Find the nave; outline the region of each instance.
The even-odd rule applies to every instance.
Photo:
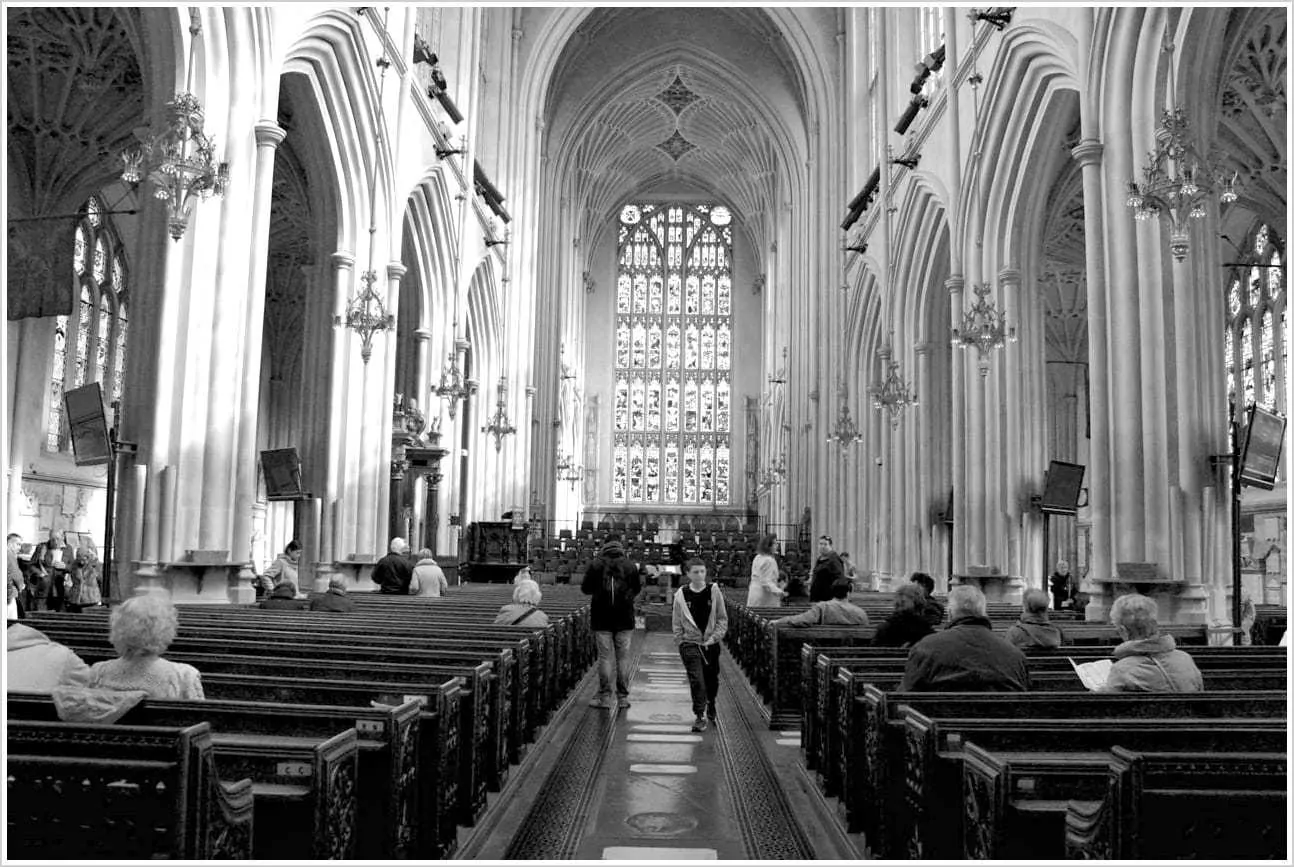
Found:
[[[702,733],[691,733],[689,689],[676,646],[668,632],[637,630],[633,639],[631,708],[603,710],[586,706],[596,690],[596,671],[591,671],[538,745],[532,767],[518,774],[511,789],[504,792],[494,821],[463,846],[464,858],[542,860],[679,860],[858,859],[857,835],[845,835],[803,772],[798,726],[772,731],[760,714],[760,702],[741,670],[726,653],[721,661],[718,725]]]

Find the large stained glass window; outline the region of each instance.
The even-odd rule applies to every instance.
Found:
[[[729,505],[731,501],[732,359],[732,214],[721,204],[628,204],[619,215],[616,309],[612,499],[618,503]]]
[[[1243,418],[1248,404],[1254,403],[1273,411],[1286,414],[1285,387],[1288,358],[1288,337],[1285,327],[1285,280],[1283,244],[1268,225],[1260,225],[1242,248],[1245,254],[1227,272],[1225,301],[1227,318],[1224,340],[1224,362],[1228,399],[1235,404],[1237,418]]]
[[[121,396],[127,346],[129,282],[124,247],[99,199],[92,196],[82,210],[82,219],[74,234],[73,268],[69,290],[74,300],[72,316],[60,315],[56,319],[52,356],[45,448],[51,452],[66,451],[71,448],[62,405],[65,383],[77,388],[88,382],[100,381],[106,402],[117,401]]]

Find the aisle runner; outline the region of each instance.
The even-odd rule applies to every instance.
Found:
[[[720,718],[719,725],[721,758],[736,808],[748,860],[810,860],[815,858],[814,849],[797,821],[778,777],[761,744],[761,733],[768,731],[763,719],[753,720],[754,711],[740,693],[734,678],[744,679],[744,674],[725,651],[721,658],[720,690],[727,693],[726,711],[729,719]]]
[[[510,843],[505,857],[509,860],[568,860],[574,857],[584,829],[584,820],[597,787],[596,781],[615,730],[616,710],[594,712],[590,710],[583,717],[563,749],[554,771],[545,782],[519,830]],[[644,634],[636,630],[626,679],[632,681],[639,664]]]

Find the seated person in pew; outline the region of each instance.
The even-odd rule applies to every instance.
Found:
[[[346,587],[346,579],[338,574],[330,577],[327,592],[310,601],[309,610],[314,611],[327,611],[344,613],[354,611],[356,607],[354,600],[349,597]]]
[[[868,626],[869,620],[866,611],[846,599],[853,585],[849,578],[842,577],[834,580],[830,589],[832,595],[831,599],[814,603],[809,609],[799,614],[778,618],[770,622],[774,626],[784,625],[793,627],[827,625],[853,625]]]
[[[1005,638],[1016,647],[1054,649],[1065,643],[1065,638],[1062,630],[1048,620],[1048,610],[1049,600],[1047,594],[1040,590],[1034,589],[1026,592],[1023,599],[1022,612],[1019,621],[1008,629]]]
[[[910,647],[927,636],[933,634],[934,630],[925,617],[925,594],[921,587],[914,583],[898,587],[895,593],[894,610],[877,628],[872,640],[872,646],[883,647]]]
[[[543,597],[538,583],[532,580],[524,580],[514,585],[513,602],[503,605],[493,625],[542,627],[549,625],[549,619],[546,613],[537,608]]]
[[[1111,623],[1124,641],[1113,649],[1114,662],[1102,692],[1198,692],[1204,689],[1201,673],[1190,655],[1178,649],[1172,635],[1160,634],[1157,619],[1158,609],[1154,599],[1135,593],[1122,596],[1115,600],[1110,611]]]
[[[948,594],[949,622],[944,629],[920,641],[910,650],[899,691],[1029,691],[1029,681],[1025,654],[993,631],[991,622],[986,615],[986,601],[982,592],[972,585],[957,585]]]
[[[84,686],[89,681],[90,667],[71,649],[50,639],[42,632],[15,621],[9,621],[6,635],[6,663],[5,682],[7,691],[31,692],[48,694],[56,687],[62,685]]]
[[[409,595],[428,597],[439,597],[447,595],[448,585],[447,579],[443,571],[435,559],[434,553],[428,547],[420,550],[418,560],[413,569],[409,585]]]
[[[378,561],[372,573],[372,580],[379,588],[380,593],[391,595],[408,595],[412,577],[413,567],[408,558],[409,545],[403,538],[395,537],[389,542],[389,553]]]
[[[945,616],[945,609],[943,604],[933,596],[935,586],[933,578],[925,572],[914,572],[909,581],[922,589],[925,599],[923,615],[926,620],[933,629],[937,629],[943,624]]]
[[[288,581],[280,581],[273,589],[269,597],[260,603],[260,608],[268,610],[303,610],[307,609],[307,603],[303,600],[298,599],[296,585]]]
[[[141,690],[153,699],[205,699],[199,672],[190,665],[168,661],[161,656],[173,641],[178,630],[178,615],[166,591],[152,591],[128,599],[115,609],[110,616],[109,640],[118,654],[117,659],[97,663],[91,667],[88,686],[124,691]]]

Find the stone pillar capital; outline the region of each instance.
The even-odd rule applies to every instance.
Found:
[[[426,342],[430,340],[433,335],[431,329],[419,328],[414,331],[414,339],[418,342]]]
[[[387,269],[387,276],[389,280],[398,282],[407,272],[407,267],[399,262],[393,262],[388,264]]]
[[[1071,150],[1072,155],[1079,163],[1082,168],[1091,165],[1098,165],[1102,159],[1104,146],[1100,141],[1093,139],[1084,139]]]
[[[920,357],[929,355],[933,348],[934,344],[928,341],[924,341],[916,344],[914,347],[914,352]]]
[[[331,259],[334,269],[339,271],[353,268],[355,261],[354,254],[344,251],[339,251],[331,254]]]
[[[255,124],[254,128],[257,146],[277,148],[288,132],[272,120],[263,120]]]
[[[1019,286],[1021,281],[1022,275],[1021,270],[1014,268],[1003,268],[998,273],[998,279],[1002,284],[1007,285]]]
[[[954,274],[946,278],[944,282],[945,288],[951,293],[960,293],[964,290],[965,280],[963,276],[958,274]]]

